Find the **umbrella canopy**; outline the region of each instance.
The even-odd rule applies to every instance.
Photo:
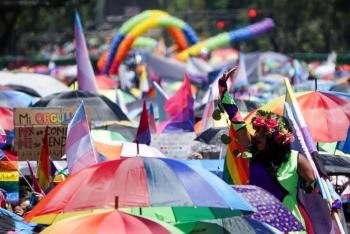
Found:
[[[350,176],[350,159],[349,157],[337,155],[323,154],[319,153],[318,158],[321,162],[325,169],[328,175],[345,175]]]
[[[220,137],[224,134],[228,134],[228,127],[212,127],[214,128],[209,128],[198,135],[194,140],[208,144],[216,145],[218,144],[222,144]]]
[[[118,83],[110,78],[110,77],[103,75],[96,75],[96,81],[99,88],[100,89],[112,89],[118,86]]]
[[[38,98],[35,98],[25,93],[13,90],[3,90],[5,91],[0,91],[0,106],[5,107],[12,108],[27,107],[31,105],[33,103],[31,102],[36,102]]]
[[[345,83],[338,84],[334,86],[329,90],[339,92],[350,93],[350,86],[349,82],[347,82]]]
[[[107,143],[106,142],[102,143],[102,142],[98,140],[94,142],[97,149],[97,151],[107,158],[109,160],[113,160],[118,159],[122,157],[134,157],[138,156],[147,157],[165,157],[166,156],[157,149],[144,144],[139,144],[138,147],[136,143],[116,141]],[[140,152],[137,152],[137,148],[138,150]]]
[[[315,142],[332,142],[346,140],[347,132],[350,122],[350,103],[346,100],[330,93],[331,92],[327,92],[311,91],[313,92],[299,93],[297,95],[297,100],[306,123],[312,137]],[[279,115],[283,115],[285,97],[282,96],[249,113],[245,120],[250,123],[252,118],[257,110],[271,111]]]
[[[209,220],[216,219],[224,217],[236,216],[242,213],[236,210],[218,209],[207,207],[144,207],[142,208],[121,208],[121,210],[131,214],[137,215],[168,223],[175,224],[190,222],[194,222],[202,220]]]
[[[278,199],[268,192],[261,188],[257,186],[247,185],[235,185],[232,187],[258,210],[249,216],[251,218],[258,221],[266,223],[285,233],[293,231],[299,231],[303,230],[303,226],[301,224],[296,218]]]
[[[0,122],[0,127],[1,125],[4,130],[10,131],[12,130],[14,126],[13,121],[13,110],[11,108],[1,107],[0,108],[0,117],[1,115]]]
[[[133,122],[129,121],[105,121],[107,122],[103,122],[97,123],[93,125],[93,129],[98,129],[107,130],[119,133],[129,141],[135,140],[134,139],[135,137],[137,132],[137,128],[138,128]]]
[[[306,80],[308,81],[303,81],[302,83],[294,85],[293,89],[297,92],[314,91],[312,90],[325,91],[332,90],[332,87],[336,84],[334,81],[326,80]],[[338,90],[341,92],[343,91]],[[336,91],[335,89],[334,91]]]
[[[13,231],[11,232],[20,233],[35,233],[39,232],[42,228],[36,224],[24,222],[22,217],[19,216],[2,208],[0,208],[0,221],[1,219],[0,226],[0,233],[7,233]]]
[[[114,233],[123,234],[127,234],[142,233],[146,234],[157,233],[163,234],[178,233],[182,233],[181,231],[170,225],[165,224],[161,224],[155,221],[140,217],[124,213],[117,210],[112,211],[86,215],[70,218],[59,222],[45,229],[42,233],[53,234],[58,233],[56,234],[67,233],[65,234],[74,233],[95,234],[101,233],[110,234]]]
[[[210,234],[214,233],[219,234],[231,234],[229,233],[243,234],[247,233],[254,234],[269,234],[280,233],[273,228],[266,224],[252,219],[247,217],[232,217],[230,218],[220,219],[207,221],[189,222],[181,223],[174,225],[179,229],[185,233],[191,233]]]
[[[66,85],[61,82],[50,76],[40,74],[28,73],[18,73],[14,74],[6,72],[0,72],[0,85],[16,85],[26,87],[33,90],[41,96],[43,97],[49,95],[56,93],[68,91],[70,90]]]
[[[133,95],[129,93],[124,90],[118,89],[107,89],[103,90],[99,90],[99,93],[105,96],[111,100],[111,101],[116,102],[117,96],[117,92],[119,92],[122,96],[123,100],[124,98],[125,103],[129,103],[135,101],[136,101],[136,99]]]
[[[127,116],[123,113],[119,106],[112,102],[107,98],[101,95],[96,94],[86,91],[81,91],[79,90],[66,92],[50,95],[42,98],[32,106],[37,107],[64,107],[69,108],[74,106],[78,107],[83,100],[86,107],[89,113],[89,107],[92,111],[92,115],[91,118],[93,122],[112,121],[129,120]]]
[[[64,213],[81,212],[102,208],[111,208],[115,207],[115,198],[118,197],[118,207],[166,207],[170,206],[187,207],[210,207],[214,208],[249,212],[255,210],[244,199],[229,186],[217,177],[206,170],[189,166],[177,160],[165,158],[156,158],[134,157],[124,159],[109,161],[98,164],[82,170],[71,176],[52,190],[47,196],[43,198],[24,219],[42,223],[49,224],[60,218],[64,217]]]
[[[33,89],[28,87],[27,87],[19,85],[8,84],[8,85],[2,87],[6,87],[12,90],[14,90],[20,92],[25,93],[31,96],[36,97],[40,97],[42,96]]]
[[[91,132],[91,134],[94,140],[96,141],[105,142],[122,141],[127,141],[127,139],[123,136],[120,133],[107,130],[101,130],[103,129],[98,130],[96,129],[92,129]]]

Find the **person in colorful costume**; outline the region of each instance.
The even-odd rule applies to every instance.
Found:
[[[221,105],[228,115],[232,125],[236,132],[239,143],[242,144],[246,151],[251,154],[249,165],[249,183],[260,187],[270,192],[281,201],[293,214],[300,222],[308,233],[313,233],[312,226],[310,220],[302,206],[298,203],[297,198],[298,184],[300,180],[309,185],[312,184],[315,179],[311,165],[305,157],[296,151],[291,150],[291,142],[294,140],[292,131],[292,127],[288,121],[282,116],[277,115],[271,112],[261,111],[257,111],[256,115],[252,120],[252,124],[255,131],[254,135],[250,135],[235,103],[228,91],[226,82],[230,75],[235,72],[237,68],[233,68],[230,72],[225,72],[218,82],[221,102]]]

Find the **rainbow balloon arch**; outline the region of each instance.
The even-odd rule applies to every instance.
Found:
[[[147,46],[155,46],[152,39],[139,38],[147,31],[156,27],[165,27],[173,38],[177,46],[177,54],[173,58],[180,61],[186,61],[189,56],[198,56],[203,48],[207,49],[208,51],[228,45],[235,42],[246,40],[266,32],[274,27],[274,23],[272,19],[268,18],[245,27],[227,32],[221,33],[217,35],[200,42],[194,30],[185,22],[175,17],[170,15],[166,12],[158,10],[147,10],[133,17],[124,23],[114,38],[110,46],[110,50],[102,55],[98,62],[98,68],[105,74],[118,74],[118,69],[132,47],[137,47],[137,45],[143,44]]]

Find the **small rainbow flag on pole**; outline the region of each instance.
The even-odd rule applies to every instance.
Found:
[[[227,145],[227,150],[224,164],[223,179],[226,183],[231,184],[240,185],[248,183],[249,173],[249,167],[247,159],[242,157],[241,156],[244,150],[242,145],[237,142],[237,134],[231,124],[229,131],[229,135],[232,140],[228,146]]]

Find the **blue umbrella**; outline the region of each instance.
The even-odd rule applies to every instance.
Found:
[[[5,91],[0,91],[0,106],[4,107],[13,108],[27,107],[31,105],[32,103],[37,101],[38,99],[39,98],[35,98],[25,93],[13,90],[3,90]]]
[[[17,215],[2,208],[0,208],[0,221],[1,219],[0,226],[0,233],[6,233],[10,231],[13,231],[17,233],[21,233],[25,234],[36,233],[40,231],[41,231],[42,227],[43,226],[23,221],[23,218]]]

